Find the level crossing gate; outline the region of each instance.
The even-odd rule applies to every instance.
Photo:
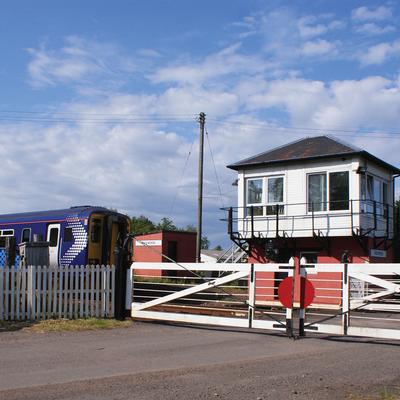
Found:
[[[292,308],[287,308],[277,301],[277,288],[276,276],[280,276],[279,281],[292,276],[294,271],[294,261],[284,264],[204,263],[133,263],[128,278],[128,287],[127,306],[131,311],[132,318],[232,327],[264,329],[286,331],[289,335],[292,331]]]
[[[315,333],[369,337],[384,339],[400,339],[400,264],[308,264],[304,258],[296,270],[293,258],[287,264],[199,263],[133,263],[128,273],[127,307],[133,318],[184,323],[282,331],[292,337]],[[282,287],[287,286],[288,280],[292,281],[289,296],[286,289],[286,299],[282,298]],[[312,298],[310,299],[309,287],[312,287]]]
[[[315,296],[309,310],[300,309],[299,324],[299,332],[301,336],[306,332],[313,332],[330,334],[356,336],[400,340],[400,264],[391,264],[387,263],[379,264],[354,264],[350,263],[332,264],[317,264],[313,265],[307,264],[305,259],[302,259],[300,265],[300,275],[309,281],[316,287]]]

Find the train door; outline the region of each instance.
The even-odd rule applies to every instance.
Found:
[[[49,224],[47,228],[47,240],[49,243],[49,262],[50,266],[58,266],[58,258],[60,243],[60,224]]]
[[[89,221],[89,235],[88,258],[88,263],[91,265],[98,265],[103,263],[103,253],[104,231],[104,215],[97,214],[93,214]]]
[[[117,245],[118,236],[119,232],[119,226],[118,222],[113,221],[111,227],[111,240],[109,252],[109,257],[108,262],[111,266],[116,264],[115,252],[115,248]]]

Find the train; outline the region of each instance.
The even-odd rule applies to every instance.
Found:
[[[48,241],[49,251],[49,266],[86,265],[113,265],[116,261],[117,248],[121,248],[125,239],[129,237],[130,221],[129,217],[116,211],[102,207],[88,206],[76,206],[64,209],[0,215],[0,248],[1,241],[5,242],[8,237],[15,244],[18,254],[18,245],[23,242],[40,241]]]

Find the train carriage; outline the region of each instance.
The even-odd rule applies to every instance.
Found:
[[[67,209],[0,215],[0,238],[14,237],[17,246],[23,242],[29,242],[37,239],[49,242],[49,263],[53,266],[58,265],[115,264],[115,248],[121,245],[123,240],[129,232],[130,217],[102,207],[84,206],[78,206]]]

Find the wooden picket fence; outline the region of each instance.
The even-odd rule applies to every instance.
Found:
[[[115,266],[60,266],[56,267],[40,266],[30,266],[21,268],[7,267],[0,268],[0,320],[35,320],[55,318],[80,318],[95,317],[112,318],[114,314],[115,290]]]

